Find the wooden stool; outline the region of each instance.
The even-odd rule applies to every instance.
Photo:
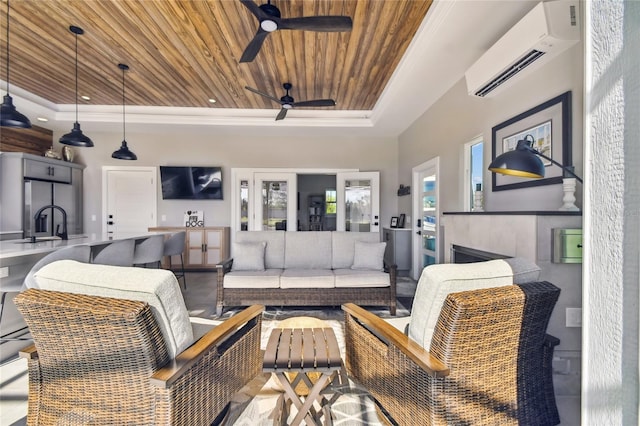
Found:
[[[265,352],[262,371],[274,373],[282,385],[285,391],[285,405],[288,400],[297,408],[298,412],[291,425],[299,425],[304,418],[309,425],[319,425],[318,420],[324,414],[326,424],[330,424],[331,420],[328,401],[323,404],[323,398],[320,393],[327,384],[339,379],[348,384],[337,342],[333,329],[329,327],[322,328],[277,328],[272,331]],[[295,388],[302,381],[310,390],[306,397],[297,394]],[[320,405],[321,409],[317,414],[312,404],[317,400]],[[287,377],[286,373],[299,373],[294,376]],[[314,381],[310,379],[309,374],[315,374]]]

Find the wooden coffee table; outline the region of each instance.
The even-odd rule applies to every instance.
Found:
[[[325,386],[331,382],[341,381],[348,384],[338,345],[333,329],[329,327],[299,328],[293,327],[275,328],[271,334],[265,352],[263,364],[263,371],[273,373],[277,376],[285,391],[285,408],[289,400],[299,410],[291,425],[299,425],[305,418],[307,425],[319,425],[320,418],[324,415],[325,424],[331,424],[330,402],[323,398],[321,392]],[[300,381],[304,382],[310,391],[307,396],[298,395],[295,390]],[[317,400],[320,405],[320,410],[316,411],[313,403]],[[283,408],[285,420],[288,416],[287,410]],[[294,375],[289,373],[298,373]]]

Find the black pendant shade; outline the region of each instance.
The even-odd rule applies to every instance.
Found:
[[[112,153],[112,158],[123,160],[137,160],[137,158],[136,154],[129,150],[127,143],[124,139],[120,148]]]
[[[9,49],[10,45],[9,41],[10,7],[9,0],[7,0],[7,8],[6,15],[7,19],[6,26],[6,76],[7,92],[3,99],[0,111],[0,126],[3,127],[26,128],[31,128],[32,126],[30,120],[24,115],[17,111],[17,110],[13,104],[13,100],[9,93]]]
[[[123,139],[121,147],[117,150],[112,153],[112,158],[123,160],[137,160],[137,156],[128,148],[125,136],[126,136],[126,130],[125,125],[126,121],[125,108],[126,101],[125,94],[125,72],[130,68],[124,64],[118,64],[118,66],[122,71],[122,77],[123,111]]]
[[[3,127],[26,128],[31,128],[32,126],[30,120],[24,115],[17,111],[13,104],[12,97],[7,93],[4,97],[0,113],[1,121],[0,126]]]
[[[76,44],[75,49],[75,90],[76,100],[75,104],[76,120],[71,131],[60,138],[59,143],[79,147],[93,147],[94,144],[90,138],[82,133],[78,119],[78,104],[77,100],[78,92],[78,35],[82,35],[84,32],[81,28],[74,26],[70,26],[69,30],[75,34],[75,40]]]

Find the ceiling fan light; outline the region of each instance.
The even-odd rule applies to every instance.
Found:
[[[0,113],[0,126],[3,127],[26,128],[31,128],[32,126],[30,120],[24,115],[17,111],[13,104],[12,97],[8,94],[6,94],[2,103]]]
[[[78,122],[75,122],[72,131],[62,136],[59,140],[60,143],[72,146],[81,147],[92,147],[95,145],[92,141],[88,136],[84,135],[82,131]]]
[[[276,31],[278,27],[276,22],[271,20],[266,19],[266,20],[261,21],[260,25],[263,30],[267,32],[271,32]]]
[[[137,160],[137,158],[136,154],[129,150],[127,143],[124,139],[120,148],[112,153],[112,158],[116,159],[125,160]]]

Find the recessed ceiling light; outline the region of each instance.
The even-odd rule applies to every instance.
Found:
[[[37,117],[37,120],[41,122],[48,122],[49,120],[47,118],[43,117]]]
[[[90,99],[90,97],[86,95],[82,95],[81,98],[86,101],[89,101]]]
[[[208,100],[208,101],[213,104],[215,104],[217,101],[215,99],[211,98]]]

